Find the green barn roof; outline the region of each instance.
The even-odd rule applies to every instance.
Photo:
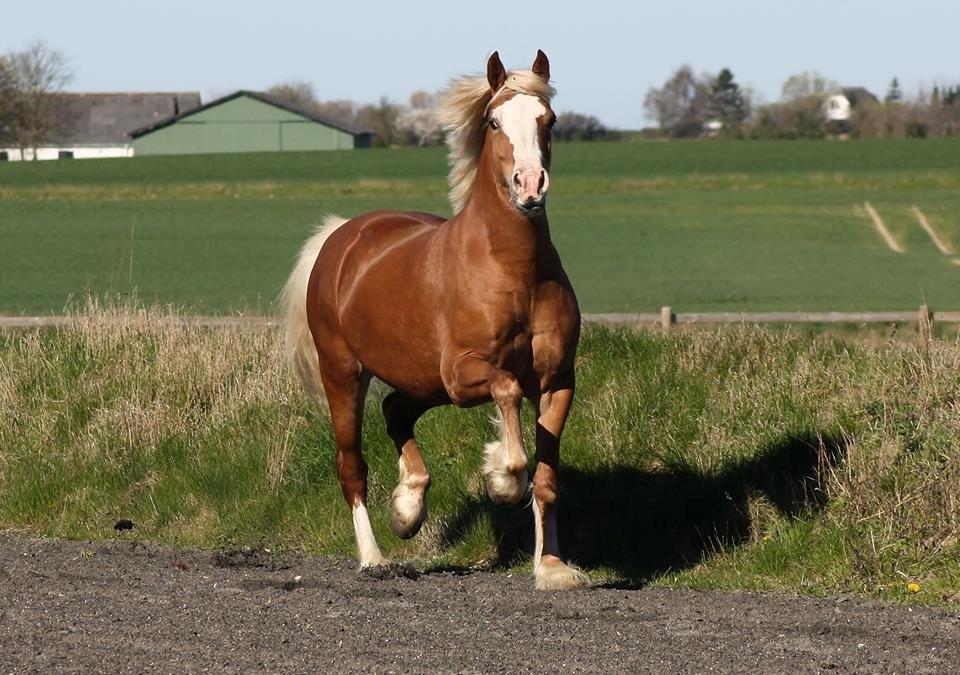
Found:
[[[355,136],[372,135],[372,130],[354,128],[307,109],[262,92],[247,90],[239,90],[233,93],[194,108],[184,113],[172,116],[155,123],[130,132],[131,137],[136,138],[171,125],[192,116],[241,97],[247,97],[265,103],[324,125]]]

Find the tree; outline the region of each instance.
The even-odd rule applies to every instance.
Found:
[[[0,110],[0,129],[22,152],[31,148],[35,159],[39,145],[53,141],[63,127],[65,121],[63,111],[56,97],[72,79],[72,73],[67,60],[62,53],[49,48],[41,40],[21,52],[10,52],[3,59],[3,98],[6,102]]]
[[[616,140],[620,138],[621,133],[609,129],[595,116],[566,111],[557,115],[557,121],[553,131],[553,137],[560,141],[585,141]]]
[[[294,106],[304,108],[311,108],[317,104],[315,89],[312,83],[301,80],[291,80],[273,85],[265,92],[269,95],[286,102]]]
[[[373,143],[374,147],[389,147],[402,143],[403,137],[397,132],[397,119],[401,110],[395,105],[390,103],[386,97],[381,97],[379,104],[363,106],[357,113],[357,124],[372,130],[374,134]]]
[[[344,126],[349,127],[356,126],[358,107],[355,102],[347,100],[331,100],[329,101],[321,101],[316,104],[316,110],[320,115]]]
[[[15,140],[13,120],[15,93],[15,80],[11,69],[5,56],[0,55],[0,144],[6,144]]]
[[[418,110],[432,109],[436,108],[437,104],[436,96],[428,92],[421,90],[411,93],[409,100],[409,105],[411,109]]]
[[[443,139],[443,127],[438,115],[436,96],[424,91],[417,91],[410,95],[409,107],[398,114],[396,121],[397,130],[408,144],[422,146],[439,144]]]
[[[943,89],[942,98],[943,104],[951,106],[960,101],[960,84],[952,88],[948,87]]]
[[[897,77],[894,77],[891,82],[887,93],[885,97],[885,102],[896,102],[901,100],[903,96]]]
[[[722,122],[724,134],[735,134],[748,115],[748,103],[738,84],[734,80],[732,72],[725,67],[712,82],[708,102],[708,115],[710,119]]]
[[[64,112],[57,99],[57,95],[72,77],[66,60],[61,53],[51,50],[43,42],[36,42],[23,52],[10,52],[0,60],[0,133],[5,141],[19,147],[23,155],[29,147],[36,159],[38,145],[53,141],[64,125]]]
[[[782,99],[787,102],[814,96],[821,97],[838,88],[838,84],[815,71],[810,72],[804,71],[803,73],[792,75],[784,82],[782,89]]]
[[[709,84],[702,79],[695,76],[689,65],[682,65],[661,88],[650,88],[645,96],[644,107],[648,115],[656,119],[661,129],[668,131],[675,136],[699,135],[706,117],[706,109],[709,93]]]

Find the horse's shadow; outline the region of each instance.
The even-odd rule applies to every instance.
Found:
[[[571,466],[561,468],[559,517],[561,546],[564,556],[585,567],[606,567],[618,573],[626,586],[642,585],[656,576],[697,564],[705,557],[745,542],[752,536],[751,505],[754,497],[762,497],[783,516],[797,516],[823,509],[827,500],[826,482],[831,469],[845,459],[846,441],[839,436],[787,436],[762,448],[753,457],[728,465],[722,472],[706,475],[687,468],[663,466],[649,470],[621,467],[585,471]],[[445,544],[457,544],[480,516],[489,511],[498,542],[497,566],[513,565],[532,555],[533,534],[530,508],[494,506],[484,497],[471,497],[442,530]]]

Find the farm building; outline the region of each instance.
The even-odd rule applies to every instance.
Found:
[[[131,131],[173,116],[181,115],[200,106],[200,94],[195,92],[149,93],[125,93],[59,93],[51,98],[49,108],[52,125],[50,140],[39,144],[36,148],[0,147],[0,160],[126,157],[133,156]]]
[[[823,112],[827,122],[842,132],[846,131],[851,117],[856,106],[866,102],[878,102],[877,97],[863,87],[845,87],[828,95],[825,99],[823,105]]]
[[[337,150],[370,147],[372,132],[353,129],[263,93],[242,90],[191,110],[136,130],[132,134],[135,155],[226,153],[235,152]]]

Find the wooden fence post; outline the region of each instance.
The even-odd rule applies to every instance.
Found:
[[[662,305],[660,313],[660,326],[665,333],[670,331],[671,327],[675,320],[675,316],[672,311],[671,307]]]

